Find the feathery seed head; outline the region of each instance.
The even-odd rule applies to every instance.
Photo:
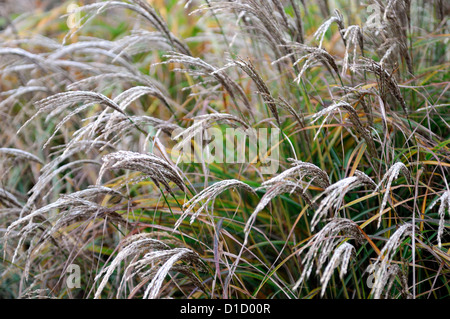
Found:
[[[191,217],[190,223],[193,223],[202,211],[207,208],[208,204],[210,203],[214,204],[215,198],[220,194],[226,190],[232,188],[241,188],[249,192],[256,194],[254,190],[248,185],[238,180],[233,179],[231,180],[224,180],[217,182],[201,191],[201,192],[197,194],[182,206],[186,209],[176,223],[173,229],[177,229],[184,219],[194,210],[196,205],[201,202],[204,201],[200,208],[196,210],[194,214]]]
[[[101,179],[106,171],[109,169],[128,169],[142,172],[151,179],[158,187],[161,183],[168,191],[172,193],[172,190],[167,181],[168,180],[174,182],[183,192],[185,188],[183,181],[178,172],[177,169],[164,159],[152,154],[145,154],[127,151],[119,151],[117,152],[108,154],[102,157],[103,163],[97,180],[97,184],[100,184]]]
[[[355,247],[347,242],[343,242],[334,252],[333,255],[325,269],[323,274],[321,277],[320,281],[322,285],[321,296],[323,296],[326,290],[327,285],[334,271],[339,265],[341,266],[340,273],[341,280],[347,272],[348,267],[351,257],[355,256]]]
[[[400,162],[396,162],[395,164],[391,166],[384,176],[381,181],[378,185],[375,190],[376,192],[382,186],[385,181],[387,181],[385,187],[385,193],[383,197],[382,203],[379,210],[379,216],[377,228],[381,226],[381,221],[382,213],[386,205],[389,198],[390,189],[393,182],[398,176],[401,172],[405,176],[408,181],[411,181],[411,174],[407,168],[404,164]]]
[[[345,195],[350,191],[358,187],[365,186],[375,188],[376,185],[371,178],[364,173],[356,170],[354,176],[348,177],[337,182],[331,185],[324,190],[314,201],[315,202],[320,196],[325,196],[321,201],[319,206],[316,210],[314,214],[313,218],[311,222],[311,229],[313,230],[321,219],[325,216],[330,209],[333,209],[337,212],[343,200]],[[336,213],[333,215],[336,216]]]
[[[445,213],[446,209],[450,218],[450,191],[444,191],[444,193],[435,201],[430,205],[430,209],[434,207],[435,204],[439,201],[441,202],[439,208],[438,212],[439,216],[439,225],[437,239],[438,237],[438,246],[440,249],[442,245],[441,240],[444,231]]]
[[[342,240],[339,235],[340,232],[344,236],[354,238],[358,243],[362,243],[364,241],[364,237],[361,232],[357,224],[351,220],[343,218],[334,218],[328,223],[316,234],[311,238],[307,245],[298,252],[301,253],[308,247],[308,252],[303,260],[304,269],[299,280],[298,280],[293,289],[296,289],[310,276],[315,258],[318,257],[317,269],[320,270],[327,260],[329,255]],[[348,245],[341,248],[341,253],[343,253],[347,250],[351,250]],[[337,254],[334,261],[338,258]]]

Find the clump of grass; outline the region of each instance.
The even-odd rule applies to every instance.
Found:
[[[340,0],[313,2],[283,1],[153,1],[130,0],[126,1],[97,1],[75,9],[81,25],[69,30],[53,17],[67,18],[67,3],[28,18],[9,19],[0,34],[0,224],[2,259],[0,266],[0,298],[6,285],[9,295],[19,298],[419,298],[446,298],[450,295],[447,215],[450,210],[448,179],[450,162],[446,46],[447,23],[442,2],[375,1],[376,14],[368,18],[367,8]],[[266,150],[252,139],[241,144],[258,150],[258,156],[243,162],[223,163],[208,159],[186,161],[185,151],[209,145],[208,128],[224,129],[237,126],[252,134],[259,129],[280,132],[280,141]],[[71,264],[81,267],[81,288],[69,288],[64,278]],[[263,170],[263,158],[276,154],[280,169],[267,175]],[[373,287],[365,285],[368,268],[375,269]],[[238,138],[225,136],[214,145],[226,145]]]

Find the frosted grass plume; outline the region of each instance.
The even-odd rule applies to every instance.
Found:
[[[347,242],[343,242],[334,252],[333,255],[325,269],[320,279],[322,285],[321,294],[322,298],[325,293],[328,283],[335,269],[340,265],[340,274],[339,276],[342,281],[347,272],[348,268],[351,258],[356,256],[355,247]]]
[[[197,76],[201,76],[212,77],[221,84],[230,95],[235,102],[236,107],[240,107],[236,100],[237,96],[242,101],[245,107],[252,117],[253,115],[253,110],[247,97],[242,87],[233,80],[229,75],[225,73],[223,68],[218,68],[210,64],[199,58],[195,58],[187,55],[173,52],[163,56],[167,59],[159,64],[163,64],[178,63],[187,66],[195,67],[195,70],[190,68],[182,69],[176,69],[173,71],[188,73]]]
[[[300,249],[299,254],[301,254],[304,250],[308,248],[308,252],[303,259],[303,266],[304,268],[300,277],[292,289],[295,290],[311,275],[315,259],[317,258],[317,274],[320,270],[326,262],[329,256],[335,249],[338,244],[342,242],[343,238],[353,238],[359,243],[364,243],[364,237],[360,229],[356,223],[351,220],[343,218],[334,218],[309,240],[307,245]],[[342,236],[338,235],[342,232]]]
[[[405,223],[398,228],[385,244],[373,266],[376,270],[375,275],[375,280],[372,293],[375,299],[379,299],[385,286],[388,279],[392,274],[393,269],[391,263],[398,247],[401,245],[406,236],[413,236],[413,228],[414,226],[410,223]],[[407,286],[402,288],[407,289]]]
[[[125,273],[126,274],[133,268],[137,269],[130,275],[124,275],[121,281],[120,287],[122,287],[125,280],[139,273],[144,278],[151,279],[151,281],[145,290],[144,294],[144,298],[157,298],[164,280],[170,270],[175,269],[180,270],[185,273],[188,268],[193,266],[197,266],[204,270],[203,264],[199,255],[190,249],[182,247],[171,248],[164,240],[159,240],[152,238],[154,235],[150,233],[145,233],[130,236],[124,239],[121,244],[123,248],[108,266],[102,269],[100,273],[94,278],[97,283],[102,277],[100,284],[93,298],[98,299],[112,274],[122,261],[129,257],[133,260],[127,267]],[[183,269],[180,265],[174,265],[180,261],[186,263],[188,267]],[[146,266],[150,266],[150,271],[145,270]],[[117,295],[121,290],[119,288]]]
[[[339,10],[335,9],[337,10],[334,10],[334,15],[321,24],[314,34],[315,39],[320,41],[319,44],[319,48],[322,48],[322,46],[325,34],[332,24],[332,23],[336,23],[338,26],[339,30],[342,36],[343,29],[345,28],[344,24],[343,17]]]
[[[345,178],[331,185],[325,189],[322,193],[318,195],[314,201],[315,202],[318,198],[323,197],[318,208],[316,209],[313,217],[311,221],[311,229],[314,230],[320,220],[324,218],[330,209],[334,209],[335,213],[331,215],[336,218],[337,212],[340,207],[345,195],[350,191],[356,188],[363,186],[367,186],[373,188],[377,187],[371,178],[364,173],[360,171],[356,170],[353,176]]]
[[[11,148],[0,148],[0,157],[3,155],[7,157],[12,157],[18,159],[26,160],[36,162],[40,164],[44,164],[42,163],[44,162],[35,155],[25,151],[19,149]]]
[[[228,189],[235,188],[241,188],[251,193],[256,194],[254,190],[247,184],[235,179],[225,180],[217,182],[210,186],[204,189],[193,197],[187,202],[183,206],[184,210],[182,214],[174,226],[174,230],[178,228],[183,221],[195,208],[197,204],[203,202],[199,208],[195,212],[191,217],[190,221],[191,225],[204,209],[206,209],[210,203],[213,208],[214,202],[217,196],[223,192]],[[211,210],[211,215],[213,212]]]
[[[307,69],[313,66],[315,62],[319,62],[323,64],[328,71],[333,75],[332,71],[339,76],[339,71],[334,57],[330,55],[327,51],[321,48],[308,46],[303,44],[294,43],[290,43],[286,45],[293,51],[279,59],[272,62],[272,64],[275,64],[286,59],[290,58],[299,52],[307,53],[299,58],[295,60],[294,65],[295,66],[304,61],[303,66],[294,80],[298,84],[299,84],[304,73]]]
[[[378,221],[377,228],[379,228],[381,224],[382,216],[383,211],[388,201],[392,183],[396,179],[397,179],[399,174],[401,173],[405,176],[408,181],[411,181],[411,175],[409,171],[405,165],[401,162],[397,162],[389,168],[389,169],[385,174],[380,182],[377,186],[375,190],[376,192],[380,189],[384,182],[386,182],[385,188],[385,192],[379,211],[379,217]]]
[[[110,169],[128,169],[142,172],[154,182],[158,187],[161,183],[172,195],[173,193],[168,181],[173,181],[181,190],[185,191],[185,186],[181,177],[176,167],[172,166],[169,162],[162,158],[152,154],[145,154],[127,151],[119,151],[117,152],[108,154],[102,157],[103,162],[97,181],[97,185],[101,183],[101,180],[106,171]]]
[[[450,217],[450,191],[444,191],[444,193],[435,201],[431,204],[429,208],[432,209],[436,204],[439,200],[441,202],[438,210],[439,218],[439,225],[437,238],[438,240],[438,247],[441,248],[442,244],[441,239],[444,231],[445,213],[446,209]]]
[[[360,26],[356,25],[352,25],[341,31],[343,32],[343,38],[346,42],[346,46],[343,65],[342,74],[346,73],[349,67],[349,52],[351,47],[353,47],[353,52],[352,66],[356,65],[357,47],[359,46],[361,54],[364,56],[364,39],[362,31]]]

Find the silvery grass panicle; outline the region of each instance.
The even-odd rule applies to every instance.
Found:
[[[448,191],[444,191],[442,195],[435,201],[430,205],[430,209],[434,207],[439,200],[441,203],[439,207],[438,213],[439,215],[439,225],[437,238],[438,240],[438,247],[441,248],[442,246],[441,239],[444,231],[445,213],[446,209],[450,217],[450,191],[446,190]]]
[[[18,159],[36,162],[40,164],[43,164],[42,160],[37,157],[37,156],[23,150],[18,149],[14,148],[0,148],[0,158],[4,157],[8,157]]]
[[[388,299],[393,297],[392,290],[396,282],[400,283],[400,291],[401,295],[407,299],[411,299],[411,295],[408,291],[408,279],[405,273],[398,264],[389,264],[384,272],[377,274],[377,269],[380,269],[371,264],[367,270],[374,272],[371,276],[376,278],[372,284],[372,289],[373,288],[371,292],[374,299]]]
[[[409,26],[409,22],[404,23],[403,19],[406,13],[409,17],[409,7],[408,9],[404,6],[408,1],[397,0],[381,1],[376,0],[372,2],[371,6],[375,6],[376,10],[375,11],[364,24],[364,28],[368,31],[366,34],[373,39],[376,51],[381,51],[381,60],[385,59],[390,54],[390,61],[392,66],[397,64],[397,56],[391,55],[394,51],[400,53],[398,49],[399,45],[406,45],[406,31]],[[404,53],[409,56],[409,52],[402,52]],[[397,74],[393,76],[399,76]]]
[[[212,126],[213,124],[221,121],[225,121],[231,125],[235,125],[235,123],[239,123],[241,125],[246,129],[252,128],[242,119],[234,115],[229,114],[225,113],[212,113],[210,114],[199,115],[191,118],[194,122],[194,124],[183,130],[179,129],[173,132],[172,140],[177,140],[181,139],[180,144],[188,143],[190,140],[198,134],[202,134],[204,130],[206,130]]]
[[[191,279],[195,278],[194,282],[201,287],[201,285],[196,277],[192,275],[191,269],[194,267],[204,270],[204,265],[199,255],[190,249],[183,247],[177,247],[173,248],[169,245],[174,241],[163,239],[161,240],[153,238],[155,234],[151,233],[145,233],[130,236],[124,239],[121,244],[122,249],[108,266],[102,269],[95,278],[96,283],[103,277],[95,293],[94,298],[99,298],[109,279],[115,270],[125,259],[130,258],[132,259],[131,263],[127,266],[118,290],[117,295],[121,292],[126,281],[138,274],[141,276],[142,283],[151,280],[144,293],[144,298],[157,298],[160,293],[162,284],[169,271],[174,270],[188,275]],[[141,286],[142,285],[138,285],[138,290]],[[180,264],[181,261],[185,264]]]
[[[166,37],[172,45],[172,49],[179,49],[182,53],[190,55],[191,54],[189,48],[172,33],[164,20],[160,16],[156,10],[145,1],[137,0],[130,0],[129,2],[115,1],[108,1],[86,5],[76,8],[72,14],[84,12],[94,13],[90,16],[84,16],[81,27],[83,26],[93,19],[99,14],[107,10],[118,8],[128,9],[137,13],[150,23],[153,27]],[[73,36],[79,29],[79,28],[68,33],[65,38],[64,41],[68,38]]]
[[[79,52],[84,53],[90,53],[97,54],[101,52],[107,54],[109,50],[114,49],[114,42],[112,41],[102,39],[98,38],[93,38],[91,39],[73,43],[66,45],[61,45],[58,49],[53,51],[48,57],[49,60],[55,60],[60,59],[66,56],[70,56]],[[93,49],[104,50],[106,51],[89,51]]]
[[[57,296],[54,295],[50,289],[39,289],[31,290],[31,289],[21,294],[22,295],[18,298],[21,299],[58,299]]]
[[[292,114],[302,128],[305,127],[304,119],[288,102],[285,98],[281,97],[275,98],[271,93],[267,85],[258,72],[255,67],[250,60],[245,60],[239,57],[237,57],[229,62],[227,65],[228,66],[236,65],[248,75],[253,81],[258,89],[257,93],[261,96],[263,100],[275,118],[279,126],[281,126],[281,121],[279,112],[277,108],[281,108]],[[307,134],[304,134],[305,138],[308,139]]]
[[[21,204],[17,198],[13,194],[6,190],[0,187],[0,204],[8,208],[22,208],[23,205]]]
[[[5,245],[5,252],[8,239],[12,237],[18,237],[19,239],[11,261],[14,262],[19,253],[22,243],[30,236],[35,239],[31,241],[30,247],[27,254],[30,259],[31,254],[44,244],[47,240],[52,239],[55,232],[64,227],[83,220],[91,220],[97,218],[104,218],[126,226],[127,222],[120,215],[110,208],[98,204],[94,201],[97,196],[113,195],[122,197],[121,194],[107,187],[95,187],[65,195],[61,195],[57,201],[37,209],[33,210],[27,215],[20,217],[9,225],[4,235]],[[59,210],[60,213],[52,216],[49,212]],[[26,278],[29,272],[24,272]],[[40,237],[38,229],[42,231]]]
[[[356,25],[352,25],[342,30],[343,36],[342,36],[345,42],[346,46],[343,65],[342,72],[343,76],[346,73],[349,67],[349,56],[350,48],[353,47],[352,54],[353,57],[352,62],[352,66],[356,65],[357,52],[357,48],[359,45],[360,51],[362,56],[364,56],[364,40],[363,33],[360,26]]]
[[[277,108],[277,104],[265,82],[258,73],[258,72],[250,61],[246,61],[238,57],[230,62],[230,64],[236,65],[250,77],[256,85],[259,91],[259,93],[275,118],[279,126],[281,125],[280,117]]]
[[[283,4],[281,0],[272,0],[276,8],[276,12],[275,16],[280,15],[280,24],[282,24],[285,30],[289,32],[292,38],[299,43],[303,43],[303,29],[299,7],[298,3],[294,1],[290,0],[290,4],[294,12],[295,20],[285,13],[285,9]]]
[[[14,229],[38,216],[45,218],[45,214],[55,209],[64,209],[70,207],[77,210],[101,211],[106,208],[92,201],[92,199],[99,195],[112,194],[122,196],[121,194],[114,190],[107,187],[98,186],[100,187],[94,187],[65,195],[61,195],[57,201],[32,211],[28,214],[18,219],[9,225],[8,230],[5,235],[6,236]]]
[[[58,181],[54,181],[54,179],[67,170],[70,169],[72,173],[80,169],[85,165],[91,164],[96,165],[100,165],[99,161],[83,159],[79,160],[73,160],[66,164],[57,167],[65,159],[61,158],[62,159],[57,159],[47,164],[41,169],[41,173],[37,181],[30,191],[30,195],[27,200],[27,203],[25,204],[21,213],[21,216],[23,216],[39,201],[46,201],[50,193],[53,188],[61,179],[59,177]],[[66,159],[71,156],[67,156]]]
[[[350,261],[350,259],[354,258],[356,254],[355,247],[347,242],[343,242],[334,252],[332,256],[321,277],[320,281],[322,286],[321,294],[322,298],[325,293],[327,285],[335,269],[340,266],[340,279],[343,280],[347,272]]]
[[[34,100],[38,97],[43,95],[43,93],[49,93],[50,89],[46,86],[34,85],[29,85],[25,86],[22,86],[16,89],[13,89],[8,91],[0,92],[0,97],[2,97],[3,101],[0,102],[0,113],[7,114],[10,109],[14,106],[14,104],[19,102],[23,96],[32,96],[31,100],[26,104],[32,104]],[[8,97],[3,99],[3,98],[4,96]]]
[[[77,61],[77,59],[69,60],[62,58],[51,58],[50,52],[40,53],[33,53],[21,48],[0,48],[0,62],[6,59],[6,66],[0,71],[3,76],[10,74],[18,75],[21,77],[23,85],[30,87],[46,87],[49,92],[58,92],[67,85],[69,85],[80,71],[88,73],[98,73],[109,69],[109,72],[123,72],[126,68],[99,62],[91,62]],[[63,50],[63,47],[59,47],[55,51]],[[101,52],[107,55],[109,53]]]
[[[406,103],[402,95],[399,87],[397,82],[393,76],[379,63],[373,60],[368,58],[363,57],[359,59],[358,63],[352,65],[350,68],[354,73],[360,70],[365,71],[371,72],[376,76],[378,84],[378,89],[383,100],[385,101],[387,92],[389,92],[400,104],[402,108],[406,115],[410,114],[409,113]]]
[[[107,70],[108,66],[105,62],[104,67],[98,67],[97,72],[94,71],[96,65],[101,66],[94,61],[83,65],[83,61],[88,57],[96,57],[96,60],[100,60],[99,57],[103,57],[107,61],[111,61],[113,67],[118,67],[134,74],[139,72],[135,65],[130,63],[132,57],[126,56],[119,56],[112,51],[115,47],[114,42],[100,39],[94,39],[85,40],[67,45],[63,46],[48,56],[47,60],[52,61],[62,67],[65,65],[69,66],[85,68],[91,66],[93,73],[98,73],[104,68]],[[71,57],[74,63],[70,64],[71,63],[64,59],[66,57]]]
[[[159,187],[161,183],[169,193],[174,194],[168,182],[171,181],[177,185],[183,192],[186,188],[180,175],[177,168],[173,166],[167,160],[152,154],[145,154],[127,151],[118,151],[118,152],[107,154],[102,157],[103,163],[97,180],[97,184],[100,184],[103,176],[108,169],[128,169],[142,172],[148,177]]]
[[[235,188],[241,188],[251,193],[256,194],[252,187],[238,180],[225,180],[217,182],[210,186],[204,189],[193,197],[187,202],[183,205],[184,211],[176,223],[173,229],[177,229],[182,222],[195,208],[197,204],[203,202],[199,208],[195,212],[191,217],[190,221],[191,225],[200,214],[203,210],[207,209],[208,206],[211,202],[211,207],[214,207],[214,202],[217,196],[223,192],[228,189]],[[213,212],[211,210],[211,215]]]
[[[300,255],[304,250],[308,248],[308,252],[303,259],[303,270],[299,279],[293,287],[294,290],[298,288],[304,281],[310,277],[315,259],[317,258],[317,275],[325,264],[331,252],[335,251],[335,256],[332,264],[330,259],[328,272],[331,272],[334,265],[340,257],[337,257],[343,254],[343,265],[348,265],[349,256],[347,254],[352,250],[350,246],[345,245],[341,249],[341,253],[337,254],[335,248],[338,244],[345,244],[345,238],[351,238],[360,243],[364,243],[364,236],[357,224],[351,220],[343,218],[334,218],[328,223],[316,234],[309,240],[307,245],[302,248],[299,252]],[[327,278],[322,277],[324,286],[328,282]]]
[[[68,74],[52,60],[47,60],[43,55],[30,52],[21,48],[14,48],[2,47],[0,50],[0,61],[8,57],[12,59],[12,61],[8,61],[10,65],[9,69],[3,70],[2,73],[8,73],[13,71],[17,71],[24,68],[27,69],[32,69],[37,67],[40,70],[47,72],[60,72],[63,74]]]
[[[246,232],[250,230],[251,224],[256,218],[257,214],[261,211],[270,203],[272,199],[282,194],[287,193],[290,195],[300,195],[307,204],[312,205],[312,200],[311,196],[307,193],[305,189],[297,183],[287,180],[283,180],[276,182],[264,183],[256,190],[266,189],[265,193],[259,202],[251,216],[248,221],[245,229],[243,230]]]
[[[339,71],[335,60],[333,56],[329,54],[326,50],[316,47],[312,47],[307,45],[291,42],[286,45],[291,51],[291,52],[279,59],[272,62],[272,64],[275,64],[286,59],[291,58],[298,53],[307,53],[294,61],[294,67],[305,60],[304,64],[296,77],[294,81],[299,84],[303,75],[306,70],[314,65],[315,62],[319,62],[323,64],[326,69],[333,75],[333,70],[338,77],[339,75]]]
[[[128,106],[136,100],[145,95],[155,96],[165,107],[173,113],[173,109],[169,100],[156,86],[150,86],[146,85],[146,86],[140,85],[142,86],[134,86],[129,89],[124,91],[118,95],[114,98],[114,102],[119,106],[121,110],[125,110]]]
[[[153,299],[158,298],[161,292],[161,287],[166,276],[168,275],[169,271],[176,271],[188,276],[197,288],[204,290],[204,288],[201,282],[192,272],[193,265],[200,267],[204,267],[200,258],[197,253],[187,248],[175,248],[168,251],[149,252],[140,260],[130,266],[135,266],[140,270],[147,266],[152,265],[152,270],[143,272],[142,277],[151,279],[151,280],[144,293],[143,298]],[[159,268],[155,269],[155,261],[160,264]],[[180,262],[184,262],[184,265],[180,265]]]
[[[385,188],[385,192],[379,211],[379,217],[377,227],[380,227],[382,218],[382,214],[385,207],[389,198],[390,191],[392,183],[398,176],[401,172],[405,176],[407,180],[411,182],[411,175],[409,171],[405,165],[402,162],[398,162],[391,166],[382,179],[374,191],[376,192],[380,189],[384,182],[386,182]]]
[[[320,41],[319,44],[319,48],[322,48],[323,41],[327,30],[329,29],[332,24],[333,23],[337,23],[338,27],[342,37],[343,31],[345,27],[343,17],[339,10],[335,9],[337,10],[334,10],[334,15],[332,16],[320,25],[320,26],[314,34],[315,39]]]
[[[116,85],[124,85],[137,84],[155,88],[161,92],[165,99],[168,99],[168,94],[166,88],[157,80],[145,74],[140,73],[138,74],[131,73],[128,71],[124,71],[118,73],[104,72],[100,74],[89,76],[73,82],[67,86],[67,90],[72,91],[76,91],[91,90],[95,91],[100,92],[109,86]]]
[[[409,49],[407,38],[407,31],[410,27],[410,0],[389,0],[389,1],[385,9],[383,18],[386,25],[385,30],[391,42],[395,42],[399,49],[399,55],[404,58],[409,72],[413,75],[413,65]]]
[[[339,100],[344,101],[348,101],[348,103],[355,106],[358,102],[362,107],[367,118],[366,129],[370,129],[373,130],[374,126],[374,116],[373,111],[368,102],[368,97],[375,94],[372,89],[365,89],[362,84],[350,87],[350,86],[339,87],[345,92],[346,92],[344,96]]]
[[[171,105],[161,91],[157,87],[145,86],[135,86],[121,93],[112,100],[103,94],[90,91],[68,91],[56,94],[46,98],[36,103],[39,109],[19,130],[18,133],[29,123],[42,113],[48,113],[46,120],[47,121],[63,112],[68,108],[79,103],[82,104],[63,118],[56,126],[53,134],[47,141],[44,147],[46,147],[59,129],[75,115],[94,105],[99,104],[110,108],[126,117],[125,109],[134,101],[144,95],[151,95],[157,97],[168,109],[172,111]],[[128,116],[129,121],[136,125]],[[98,120],[102,120],[101,115]]]
[[[353,176],[348,177],[341,180],[329,186],[320,194],[315,198],[313,202],[315,202],[321,197],[323,197],[318,208],[316,209],[313,217],[311,221],[311,229],[314,230],[320,220],[324,218],[331,208],[336,212],[332,216],[336,217],[345,195],[350,191],[356,188],[363,186],[367,186],[373,188],[377,187],[371,178],[364,173],[360,171],[356,170]]]
[[[92,146],[87,148],[102,151],[107,148],[111,148],[115,149],[126,137],[129,134],[136,130],[136,127],[143,130],[138,133],[145,132],[147,141],[151,137],[154,132],[152,129],[156,130],[155,137],[161,131],[169,135],[175,130],[182,129],[177,125],[154,117],[142,115],[132,116],[125,116],[116,112],[112,113],[104,113],[93,121],[82,127],[73,133],[72,138],[65,146],[65,150],[69,150],[80,146],[88,141]]]
[[[57,132],[72,116],[96,104],[101,104],[125,115],[124,111],[120,107],[117,103],[102,94],[89,91],[69,91],[55,94],[36,103],[39,109],[19,130],[18,133],[27,125],[37,117],[43,113],[48,114],[46,121],[64,111],[69,107],[82,101],[82,106],[78,106],[75,110],[71,112],[61,121],[56,126],[53,134],[47,141],[44,147],[46,147]]]
[[[271,179],[266,181],[262,183],[262,186],[266,186],[270,184],[288,179],[292,179],[295,181],[303,180],[306,177],[308,177],[310,181],[308,185],[311,184],[315,184],[320,187],[327,188],[330,184],[329,178],[326,172],[325,172],[317,166],[311,163],[301,161],[290,158],[287,158],[288,161],[292,162],[292,167],[284,171]]]
[[[316,134],[314,139],[316,139],[323,125],[326,121],[330,115],[331,115],[337,110],[342,109],[348,112],[349,117],[354,129],[356,130],[357,134],[365,140],[368,147],[370,153],[373,158],[377,158],[377,153],[375,143],[368,130],[362,123],[358,114],[354,107],[345,101],[335,101],[333,104],[327,107],[312,115],[313,120],[312,123],[316,121],[322,116],[326,115],[326,116],[319,129]]]
[[[375,280],[373,288],[372,293],[375,299],[379,299],[388,280],[392,276],[398,275],[398,272],[394,270],[392,263],[395,254],[397,249],[402,243],[406,236],[413,236],[413,227],[417,227],[409,223],[405,223],[397,229],[393,235],[389,239],[384,246],[379,255],[377,259],[371,268],[376,269],[374,274]],[[403,285],[402,286],[403,291],[401,292],[406,295],[410,295],[405,280],[402,280]]]
[[[239,108],[236,98],[238,97],[243,103],[250,115],[253,116],[253,110],[247,97],[247,96],[241,86],[228,75],[224,70],[224,68],[218,68],[206,62],[200,58],[196,58],[180,53],[173,52],[163,57],[168,59],[158,64],[167,64],[178,63],[187,66],[195,67],[195,69],[190,68],[182,69],[175,69],[175,71],[188,73],[197,76],[213,77],[216,81],[220,83],[230,95],[230,97],[234,100],[236,108]]]
[[[130,35],[124,37],[115,41],[115,46],[113,50],[115,52],[117,52],[117,57],[124,55],[128,55],[133,56],[137,55],[141,53],[150,52],[154,50],[171,51],[172,49],[172,45],[169,39],[160,32],[156,32],[144,30],[133,30]],[[181,51],[184,49],[181,47],[177,47],[177,51]]]
[[[173,34],[170,30],[166,22],[161,18],[159,14],[148,2],[141,0],[129,0],[141,9],[138,11],[133,8],[133,9],[141,14],[160,32],[165,35],[174,46],[174,47],[179,49],[183,54],[191,55],[190,51],[186,44],[181,41],[176,37]]]
[[[288,160],[292,162],[292,167],[284,171],[278,175],[262,183],[258,189],[266,188],[267,190],[250,216],[247,221],[244,228],[244,240],[237,258],[230,273],[233,274],[239,260],[248,242],[248,239],[254,223],[258,215],[269,203],[272,199],[284,193],[295,194],[293,193],[300,195],[307,203],[312,205],[311,196],[306,191],[309,185],[313,183],[325,188],[329,185],[329,179],[327,174],[314,164],[300,161],[289,158]],[[306,187],[300,186],[300,182],[304,182],[305,177],[309,177],[309,181]]]
[[[101,166],[100,162],[96,160],[84,159],[75,159],[81,153],[85,154],[92,150],[108,147],[113,148],[113,146],[105,142],[86,139],[83,140],[73,140],[67,144],[60,147],[58,151],[56,151],[54,159],[44,165],[40,171],[40,174],[35,184],[29,192],[29,196],[26,203],[23,208],[20,216],[22,217],[32,209],[32,207],[40,202],[45,202],[49,196],[52,189],[62,181],[64,177],[59,176],[69,170],[70,174],[81,169],[86,165],[96,165]],[[69,161],[65,164],[62,164],[66,161]]]
[[[295,3],[293,6],[296,17],[295,25],[290,22],[289,18],[284,12],[282,3],[278,0],[265,1],[248,0],[244,1],[211,1],[204,5],[198,10],[210,10],[214,12],[228,11],[236,13],[244,22],[246,27],[241,30],[246,31],[250,30],[255,33],[259,34],[268,43],[275,54],[276,58],[278,58],[289,53],[289,48],[283,46],[288,42],[289,34],[303,43],[303,33],[301,23],[301,19],[297,5]]]
[[[101,134],[97,137],[108,141],[113,145],[115,145],[120,142],[123,133],[127,131],[135,129],[135,124],[142,128],[149,126],[159,131],[162,131],[170,135],[175,130],[182,129],[178,125],[154,117],[142,115],[138,116],[134,116],[126,117],[121,114],[117,113],[112,113],[108,120],[105,124]],[[149,130],[149,134],[151,133]]]
[[[152,238],[150,234],[138,234],[125,238],[122,242],[122,249],[113,260],[110,265],[105,267],[96,275],[95,280],[97,282],[103,277],[96,291],[94,298],[99,298],[101,293],[106,285],[110,277],[114,271],[120,264],[123,260],[129,257],[134,257],[133,259],[138,257],[141,255],[153,250],[157,251],[169,249],[171,247],[162,241]]]
[[[267,189],[267,192],[263,196],[252,214],[248,220],[245,227],[244,232],[249,233],[258,213],[263,210],[272,199],[284,193],[297,194],[301,196],[309,205],[313,205],[311,195],[307,191],[308,187],[312,184],[318,185],[320,187],[325,188],[330,185],[328,175],[322,170],[314,164],[288,158],[288,160],[292,162],[292,167],[284,171],[278,175],[266,181],[264,181],[258,189]],[[308,177],[309,181],[305,181],[305,177]],[[301,185],[301,183],[306,183],[306,186]]]

